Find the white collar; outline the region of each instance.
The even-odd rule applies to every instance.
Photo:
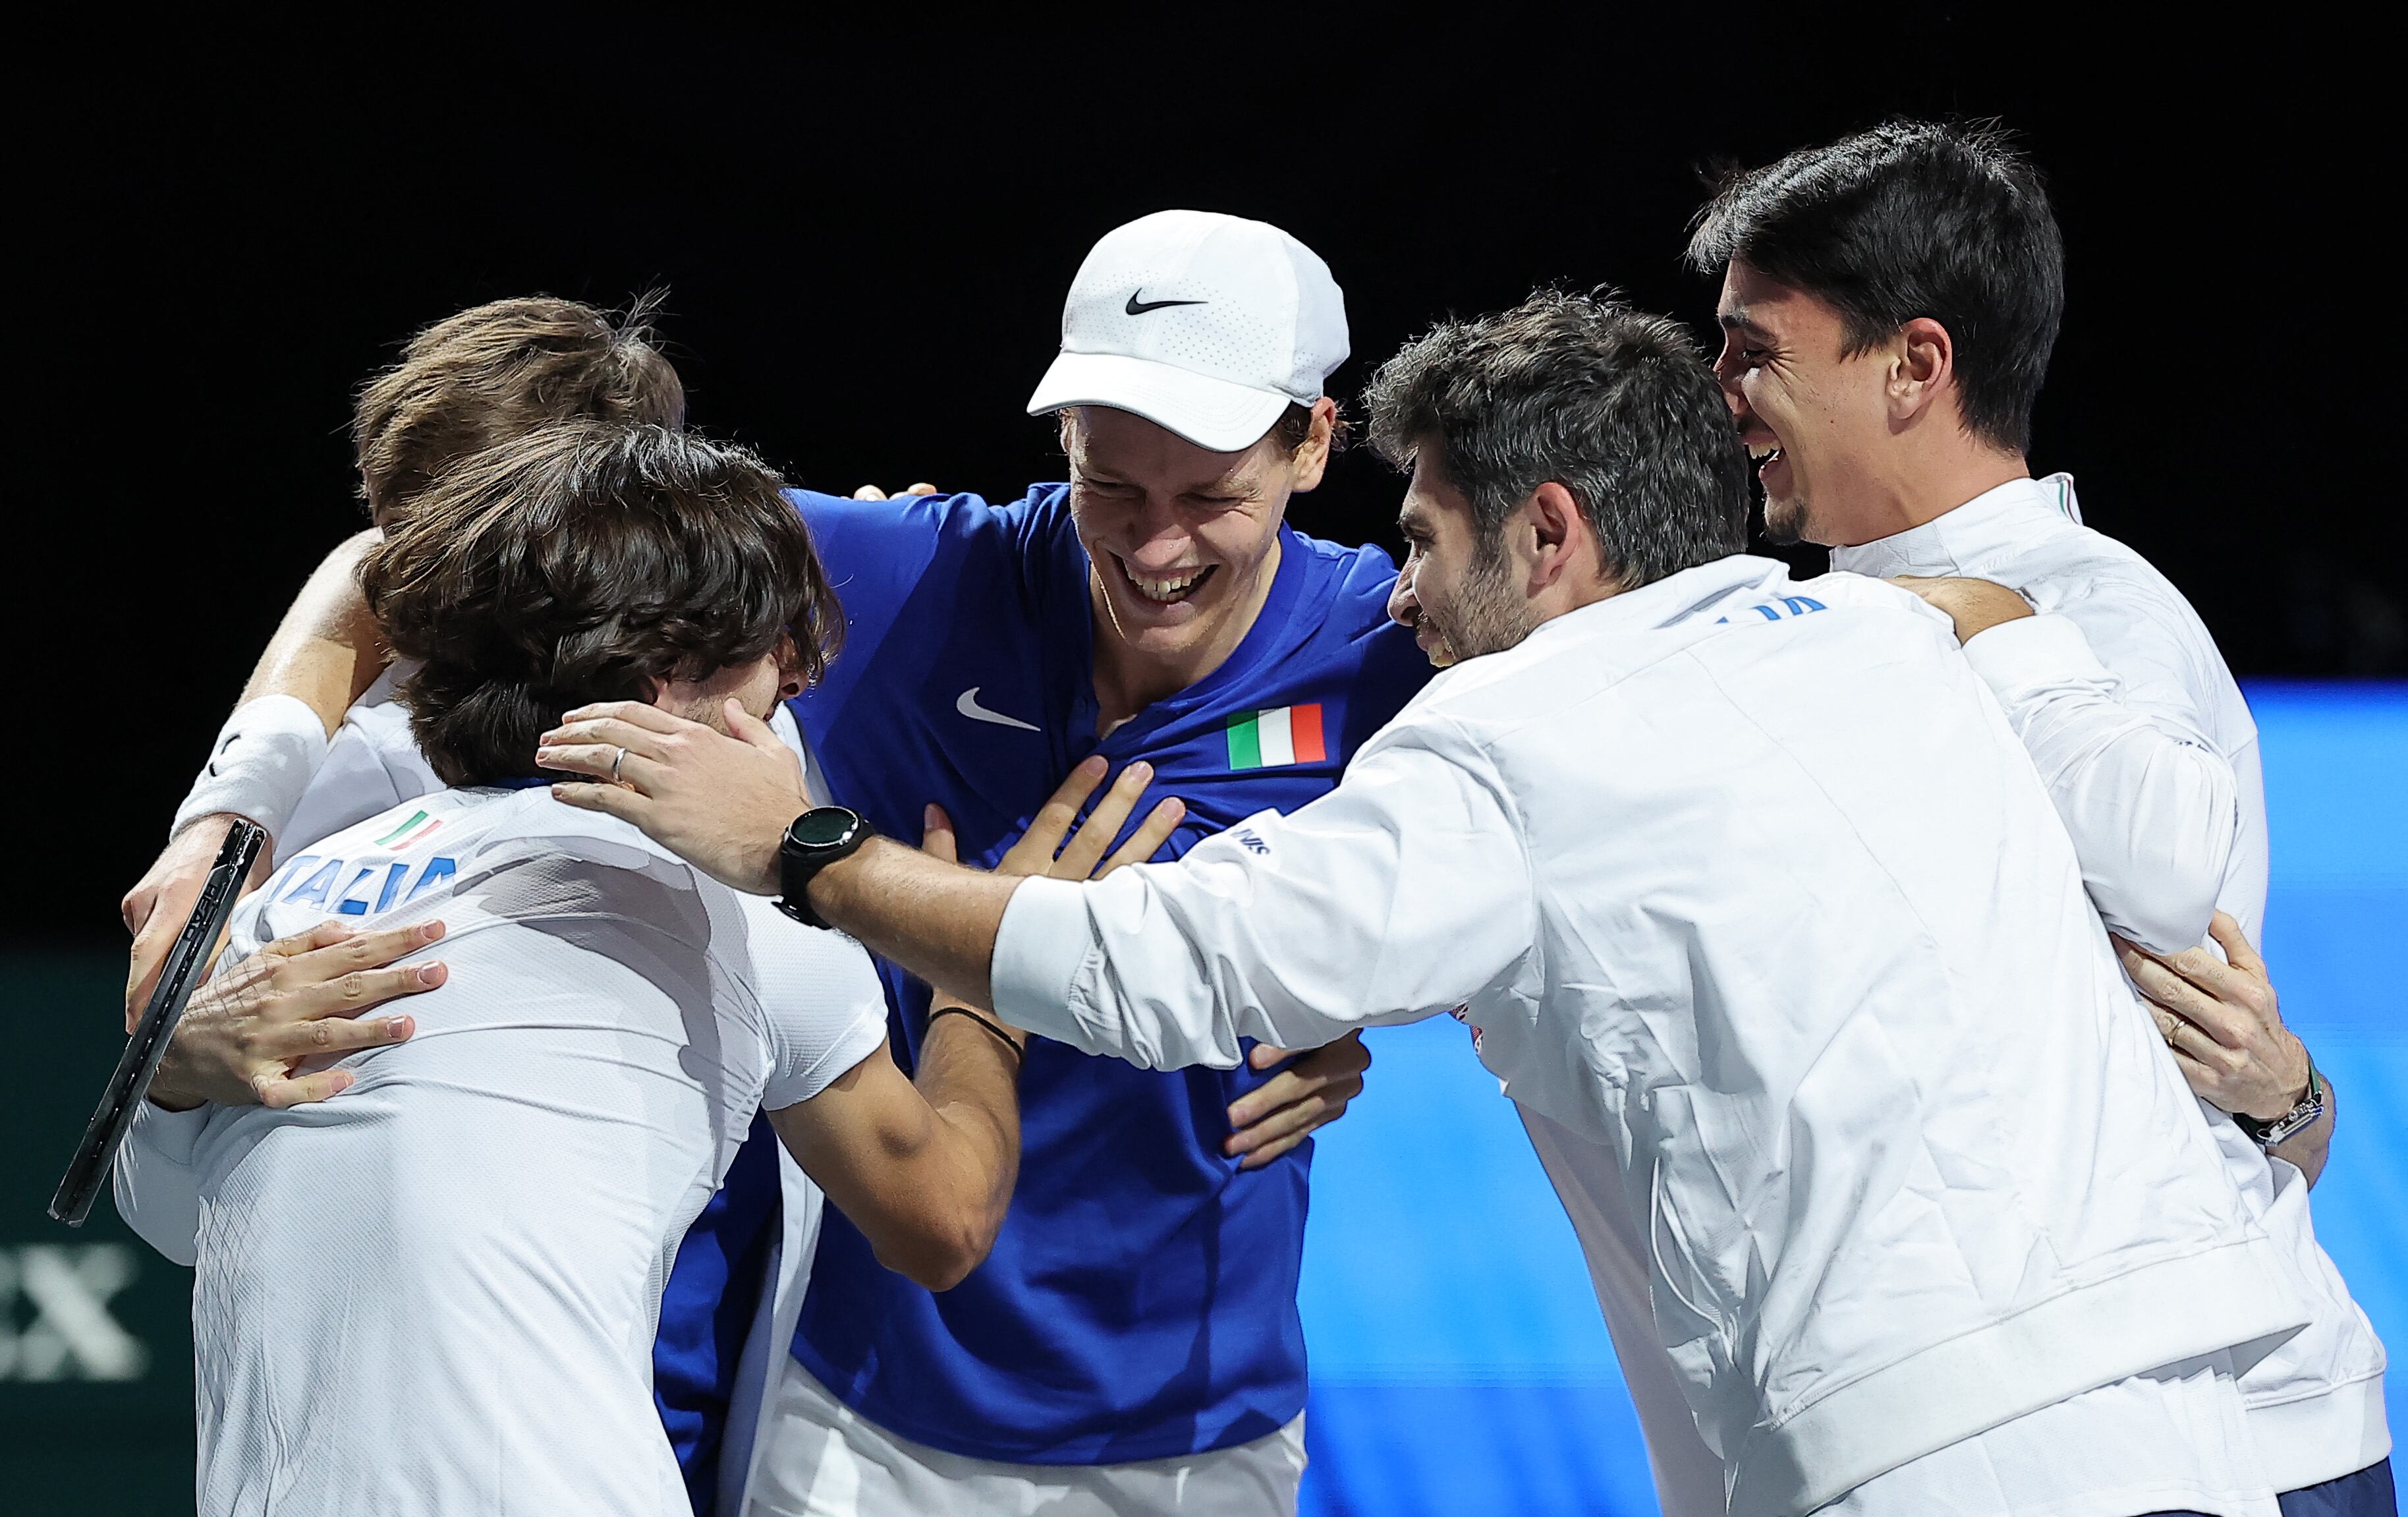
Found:
[[[1873,577],[1956,574],[1998,554],[2028,544],[2039,530],[2082,525],[2071,475],[2060,472],[2042,479],[2021,478],[2004,483],[1919,526],[1865,544],[1832,550],[1831,568]]]
[[[1633,590],[1608,597],[1549,620],[1533,630],[1523,645],[1550,638],[1607,633],[1611,630],[1659,629],[1676,626],[1707,610],[1722,605],[1741,590],[1756,591],[1777,580],[1786,584],[1787,565],[1776,560],[1740,553],[1689,568]]]

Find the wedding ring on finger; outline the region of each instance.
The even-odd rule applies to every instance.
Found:
[[[621,768],[627,754],[627,749],[624,746],[618,746],[615,750],[613,762],[610,768],[609,778],[612,783],[620,783]]]

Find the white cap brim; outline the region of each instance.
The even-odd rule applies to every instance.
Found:
[[[1028,413],[1039,414],[1070,406],[1099,405],[1129,412],[1166,428],[1210,452],[1233,453],[1248,449],[1267,434],[1291,403],[1301,403],[1278,391],[1263,390],[1150,360],[1117,354],[1059,353],[1027,402]]]

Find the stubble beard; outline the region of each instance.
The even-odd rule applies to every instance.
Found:
[[[1510,564],[1499,541],[1482,544],[1467,571],[1452,614],[1440,626],[1444,661],[1433,658],[1441,668],[1518,645],[1538,625],[1527,601],[1514,593],[1509,580]]]
[[[1803,497],[1794,496],[1776,498],[1768,494],[1764,501],[1764,536],[1768,542],[1780,546],[1795,546],[1806,541],[1810,524],[1809,504]]]

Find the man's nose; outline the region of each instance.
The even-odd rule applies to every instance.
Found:
[[[1418,618],[1418,606],[1413,588],[1412,570],[1409,569],[1400,574],[1394,585],[1387,601],[1386,610],[1392,620],[1410,630],[1416,626]]]
[[[1717,364],[1713,369],[1713,374],[1727,404],[1736,415],[1742,412],[1744,404],[1742,383],[1743,375],[1737,366],[1728,364]]]
[[[1150,507],[1140,510],[1134,524],[1126,557],[1132,567],[1150,572],[1191,567],[1193,538],[1175,511]]]

